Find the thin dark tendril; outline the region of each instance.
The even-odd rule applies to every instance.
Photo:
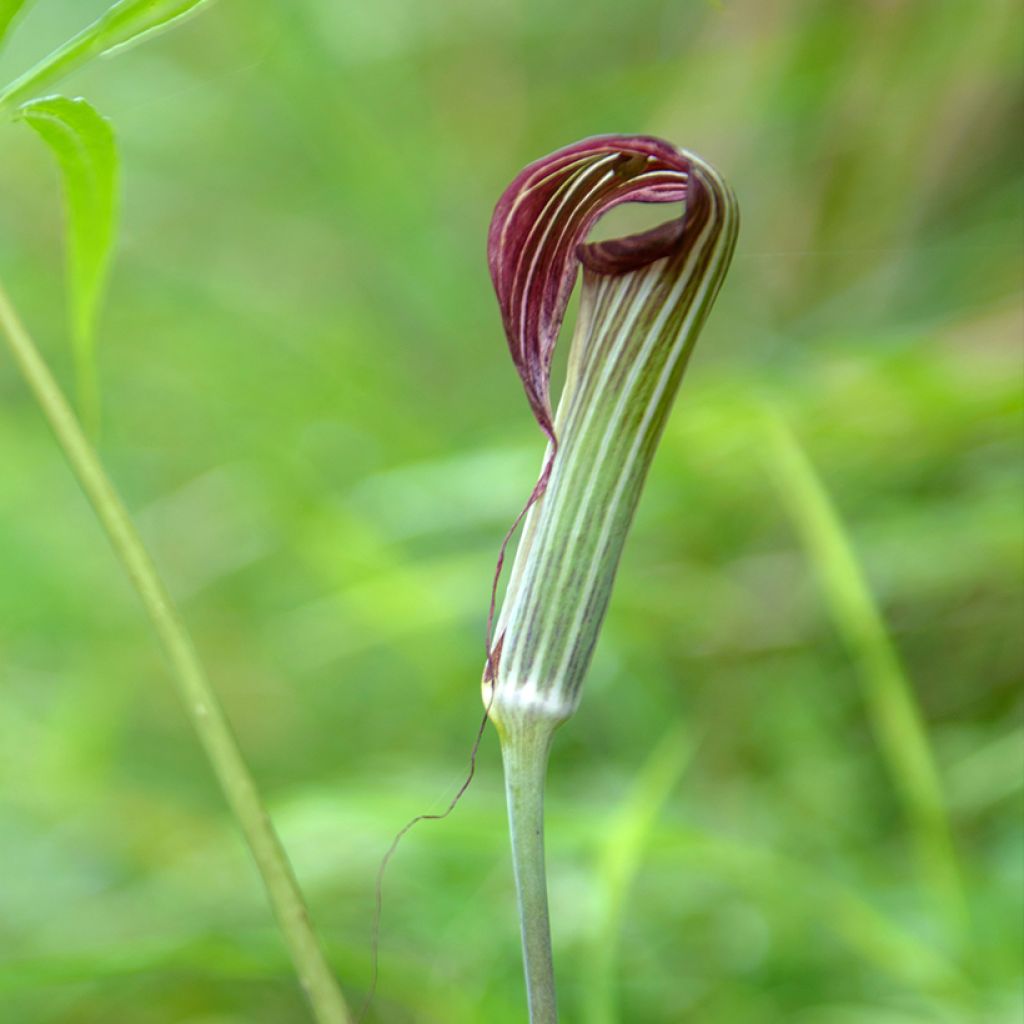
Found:
[[[379,954],[381,922],[383,906],[383,883],[385,871],[399,844],[406,834],[417,824],[422,821],[443,819],[449,816],[468,788],[475,774],[477,757],[487,723],[490,710],[490,701],[486,708],[471,749],[468,773],[464,781],[446,809],[442,813],[418,815],[410,820],[395,836],[389,848],[382,859],[377,872],[375,888],[375,905],[372,928],[371,951],[371,977],[369,989],[364,1001],[356,1017],[356,1024],[362,1022],[375,996],[379,977]]]
[[[367,994],[356,1016],[356,1024],[361,1024],[375,997],[379,980],[380,938],[383,903],[383,883],[386,870],[401,841],[410,830],[420,822],[443,820],[451,814],[469,787],[475,775],[478,753],[487,724],[494,698],[497,668],[492,641],[498,588],[508,546],[529,510],[543,494],[548,484],[557,444],[554,434],[546,430],[551,441],[551,449],[540,476],[526,503],[507,532],[501,544],[491,590],[485,640],[486,650],[485,680],[491,680],[490,691],[484,713],[471,748],[468,771],[465,779],[445,810],[437,814],[421,814],[414,817],[395,835],[378,868],[375,886],[375,902],[371,935],[371,977]]]

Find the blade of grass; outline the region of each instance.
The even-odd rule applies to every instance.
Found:
[[[763,450],[771,476],[805,546],[838,631],[856,661],[872,723],[884,761],[909,818],[924,880],[954,935],[962,934],[967,924],[967,909],[940,777],[914,693],[840,517],[821,478],[791,428],[776,409],[766,407],[762,422]]]
[[[236,818],[259,869],[303,987],[319,1024],[348,1024],[349,1012],[311,925],[305,903],[290,864],[185,625],[129,515],[60,388],[0,284],[0,328],[21,371],[144,606],[166,654],[186,712],[200,740],[231,809]]]
[[[66,251],[70,289],[71,327],[80,415],[94,438],[99,429],[100,405],[95,349],[95,331],[98,309],[109,270],[116,227],[119,162],[114,133],[109,121],[84,100],[53,96],[23,104],[15,116],[33,128],[53,152],[61,172],[67,207]]]
[[[644,852],[660,813],[682,776],[690,760],[692,746],[684,729],[678,724],[669,729],[652,752],[618,813],[608,824],[598,870],[601,904],[593,935],[583,988],[586,1020],[591,1024],[615,1024],[619,1019],[616,1003],[616,978],[615,965],[624,910],[630,887],[637,876]]]

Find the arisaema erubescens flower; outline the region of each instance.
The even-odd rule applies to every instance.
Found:
[[[520,910],[531,1022],[542,1024],[557,1020],[543,856],[543,785],[552,733],[574,712],[608,604],[622,549],[652,459],[696,339],[726,275],[737,235],[738,211],[734,196],[715,169],[693,154],[647,136],[600,136],[569,146],[527,166],[498,201],[489,234],[488,259],[510,350],[535,418],[549,440],[542,471],[527,506],[523,530],[491,641],[483,681],[483,698],[502,743]],[[640,234],[601,243],[585,242],[596,221],[611,208],[627,203],[683,203],[683,214]],[[578,315],[558,410],[552,411],[550,389],[552,354],[581,267],[582,279]]]

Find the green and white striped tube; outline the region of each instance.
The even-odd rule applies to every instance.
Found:
[[[530,508],[495,631],[496,688],[485,682],[484,700],[500,728],[525,714],[561,721],[573,714],[608,602],[622,548],[654,453],[692,349],[728,268],[737,233],[738,213],[735,198],[715,170],[691,153],[681,153],[688,165],[687,208],[679,238],[670,254],[627,272],[607,273],[602,255],[614,242],[577,250],[584,266],[580,308],[563,391],[553,426],[558,450],[552,442],[546,487]]]

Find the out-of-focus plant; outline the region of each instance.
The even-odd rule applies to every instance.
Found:
[[[0,331],[140,597],[167,656],[185,708],[262,875],[266,889],[316,1019],[323,1024],[343,1024],[351,1017],[313,929],[298,883],[184,623],[136,529],[79,420],[4,291],[0,285]],[[95,324],[115,240],[118,191],[118,156],[111,124],[83,99],[37,95],[44,87],[88,61],[134,43],[195,11],[207,0],[121,0],[89,26],[0,91],[0,121],[21,121],[34,129],[55,154],[62,175],[67,207],[67,255],[70,285],[70,319],[81,414],[95,432],[98,428],[99,400],[95,362]],[[25,0],[0,0],[0,41],[25,4]]]
[[[584,140],[531,164],[515,178],[498,203],[489,235],[489,263],[509,344],[533,413],[550,442],[539,479],[524,511],[525,523],[500,614],[489,640],[482,695],[501,740],[531,1022],[549,1024],[557,1018],[543,845],[543,788],[553,733],[575,710],[608,602],[622,549],[654,452],[695,342],[729,267],[738,228],[738,207],[731,192],[715,169],[693,154],[646,136],[607,136]],[[685,203],[683,215],[647,232],[612,241],[585,244],[599,216],[625,202]],[[579,312],[558,412],[551,412],[550,383],[553,351],[580,264],[584,268]]]
[[[944,921],[950,937],[968,935],[969,913],[940,775],[914,691],[828,491],[799,440],[779,411],[767,406],[755,422],[767,468],[808,552],[836,627],[857,663],[868,709],[881,754],[905,808],[919,862],[921,880]]]
[[[67,205],[67,259],[70,290],[70,320],[80,414],[94,433],[99,425],[99,393],[96,373],[95,332],[97,316],[108,273],[117,224],[119,161],[111,124],[84,99],[39,95],[44,88],[91,60],[132,45],[193,13],[210,0],[119,0],[99,18],[0,90],[0,117],[22,121],[34,128],[54,153],[61,170]],[[16,16],[29,4],[24,0],[0,0],[0,43]]]

